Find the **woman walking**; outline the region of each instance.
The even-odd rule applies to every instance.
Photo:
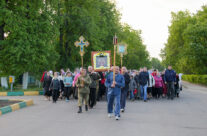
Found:
[[[154,75],[155,81],[155,98],[160,98],[161,95],[162,97],[163,91],[164,83],[161,76],[160,77],[160,73],[156,73],[158,74],[155,76]]]
[[[50,101],[50,97],[52,94],[50,90],[49,89],[52,79],[51,75],[50,77],[50,72],[46,72],[47,75],[44,77],[43,87],[45,92],[44,95],[44,96],[47,98],[45,99]]]
[[[58,79],[58,72],[55,72],[54,75],[54,77],[50,85],[50,90],[52,90],[53,103],[57,103],[56,102],[58,98],[58,95],[61,90],[60,81]]]
[[[70,94],[71,96],[72,89],[72,85],[73,81],[72,74],[69,72],[67,72],[66,75],[66,77],[64,77],[64,94],[66,98],[66,102],[70,101],[69,100]]]

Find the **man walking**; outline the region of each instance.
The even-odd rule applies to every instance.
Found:
[[[121,92],[121,88],[125,86],[125,82],[124,77],[120,74],[119,73],[119,67],[116,67],[115,70],[115,81],[113,81],[113,72],[110,73],[107,77],[106,82],[105,80],[105,85],[108,89],[107,97],[108,103],[107,108],[108,106],[108,116],[109,118],[112,117],[113,110],[114,98],[115,100],[115,119],[118,120],[120,119],[120,100]]]
[[[89,89],[89,85],[91,84],[91,80],[89,76],[88,76],[85,68],[82,68],[80,75],[77,80],[76,85],[78,88],[78,104],[79,108],[78,113],[82,113],[82,110],[83,100],[85,105],[85,110],[88,111],[88,102],[90,90]]]
[[[149,82],[149,72],[148,74],[147,69],[145,66],[143,70],[139,75],[139,81],[141,93],[141,98],[145,99],[144,100],[144,102],[147,102],[147,86]]]
[[[89,87],[90,89],[89,100],[89,104],[90,108],[93,108],[95,104],[96,100],[96,95],[97,81],[98,79],[99,81],[100,77],[99,73],[95,73],[93,70],[93,67],[91,66],[88,67],[88,72],[91,79],[91,83]]]
[[[121,112],[124,112],[125,110],[126,102],[127,94],[129,89],[130,77],[128,73],[127,72],[127,68],[126,67],[122,67],[122,71],[121,69],[122,73],[123,77],[124,75],[125,83],[125,88],[124,86],[121,90]]]
[[[167,84],[167,91],[168,89],[167,94],[169,100],[171,98],[172,101],[174,99],[175,89],[174,91],[174,86],[176,83],[176,73],[173,69],[172,71],[172,67],[173,66],[169,65],[167,70],[165,72],[164,81],[165,79],[165,84]]]

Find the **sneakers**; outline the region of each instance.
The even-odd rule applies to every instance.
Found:
[[[121,112],[124,112],[126,110],[122,109],[121,108]]]
[[[115,120],[120,120],[120,116],[115,116]],[[112,116],[114,115],[109,113],[108,116],[110,118],[114,117]]]
[[[114,115],[109,113],[108,116],[109,118],[114,117],[112,116]]]
[[[118,116],[115,117],[116,120],[120,120],[120,117]]]

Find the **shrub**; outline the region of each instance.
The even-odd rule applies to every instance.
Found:
[[[182,78],[183,80],[193,83],[207,85],[207,75],[183,75]]]

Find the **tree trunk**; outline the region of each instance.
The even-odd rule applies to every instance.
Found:
[[[26,71],[23,75],[23,83],[22,87],[23,89],[27,89],[28,85],[28,83],[29,73],[27,72]]]
[[[7,77],[1,77],[1,86],[4,88],[8,89]]]

